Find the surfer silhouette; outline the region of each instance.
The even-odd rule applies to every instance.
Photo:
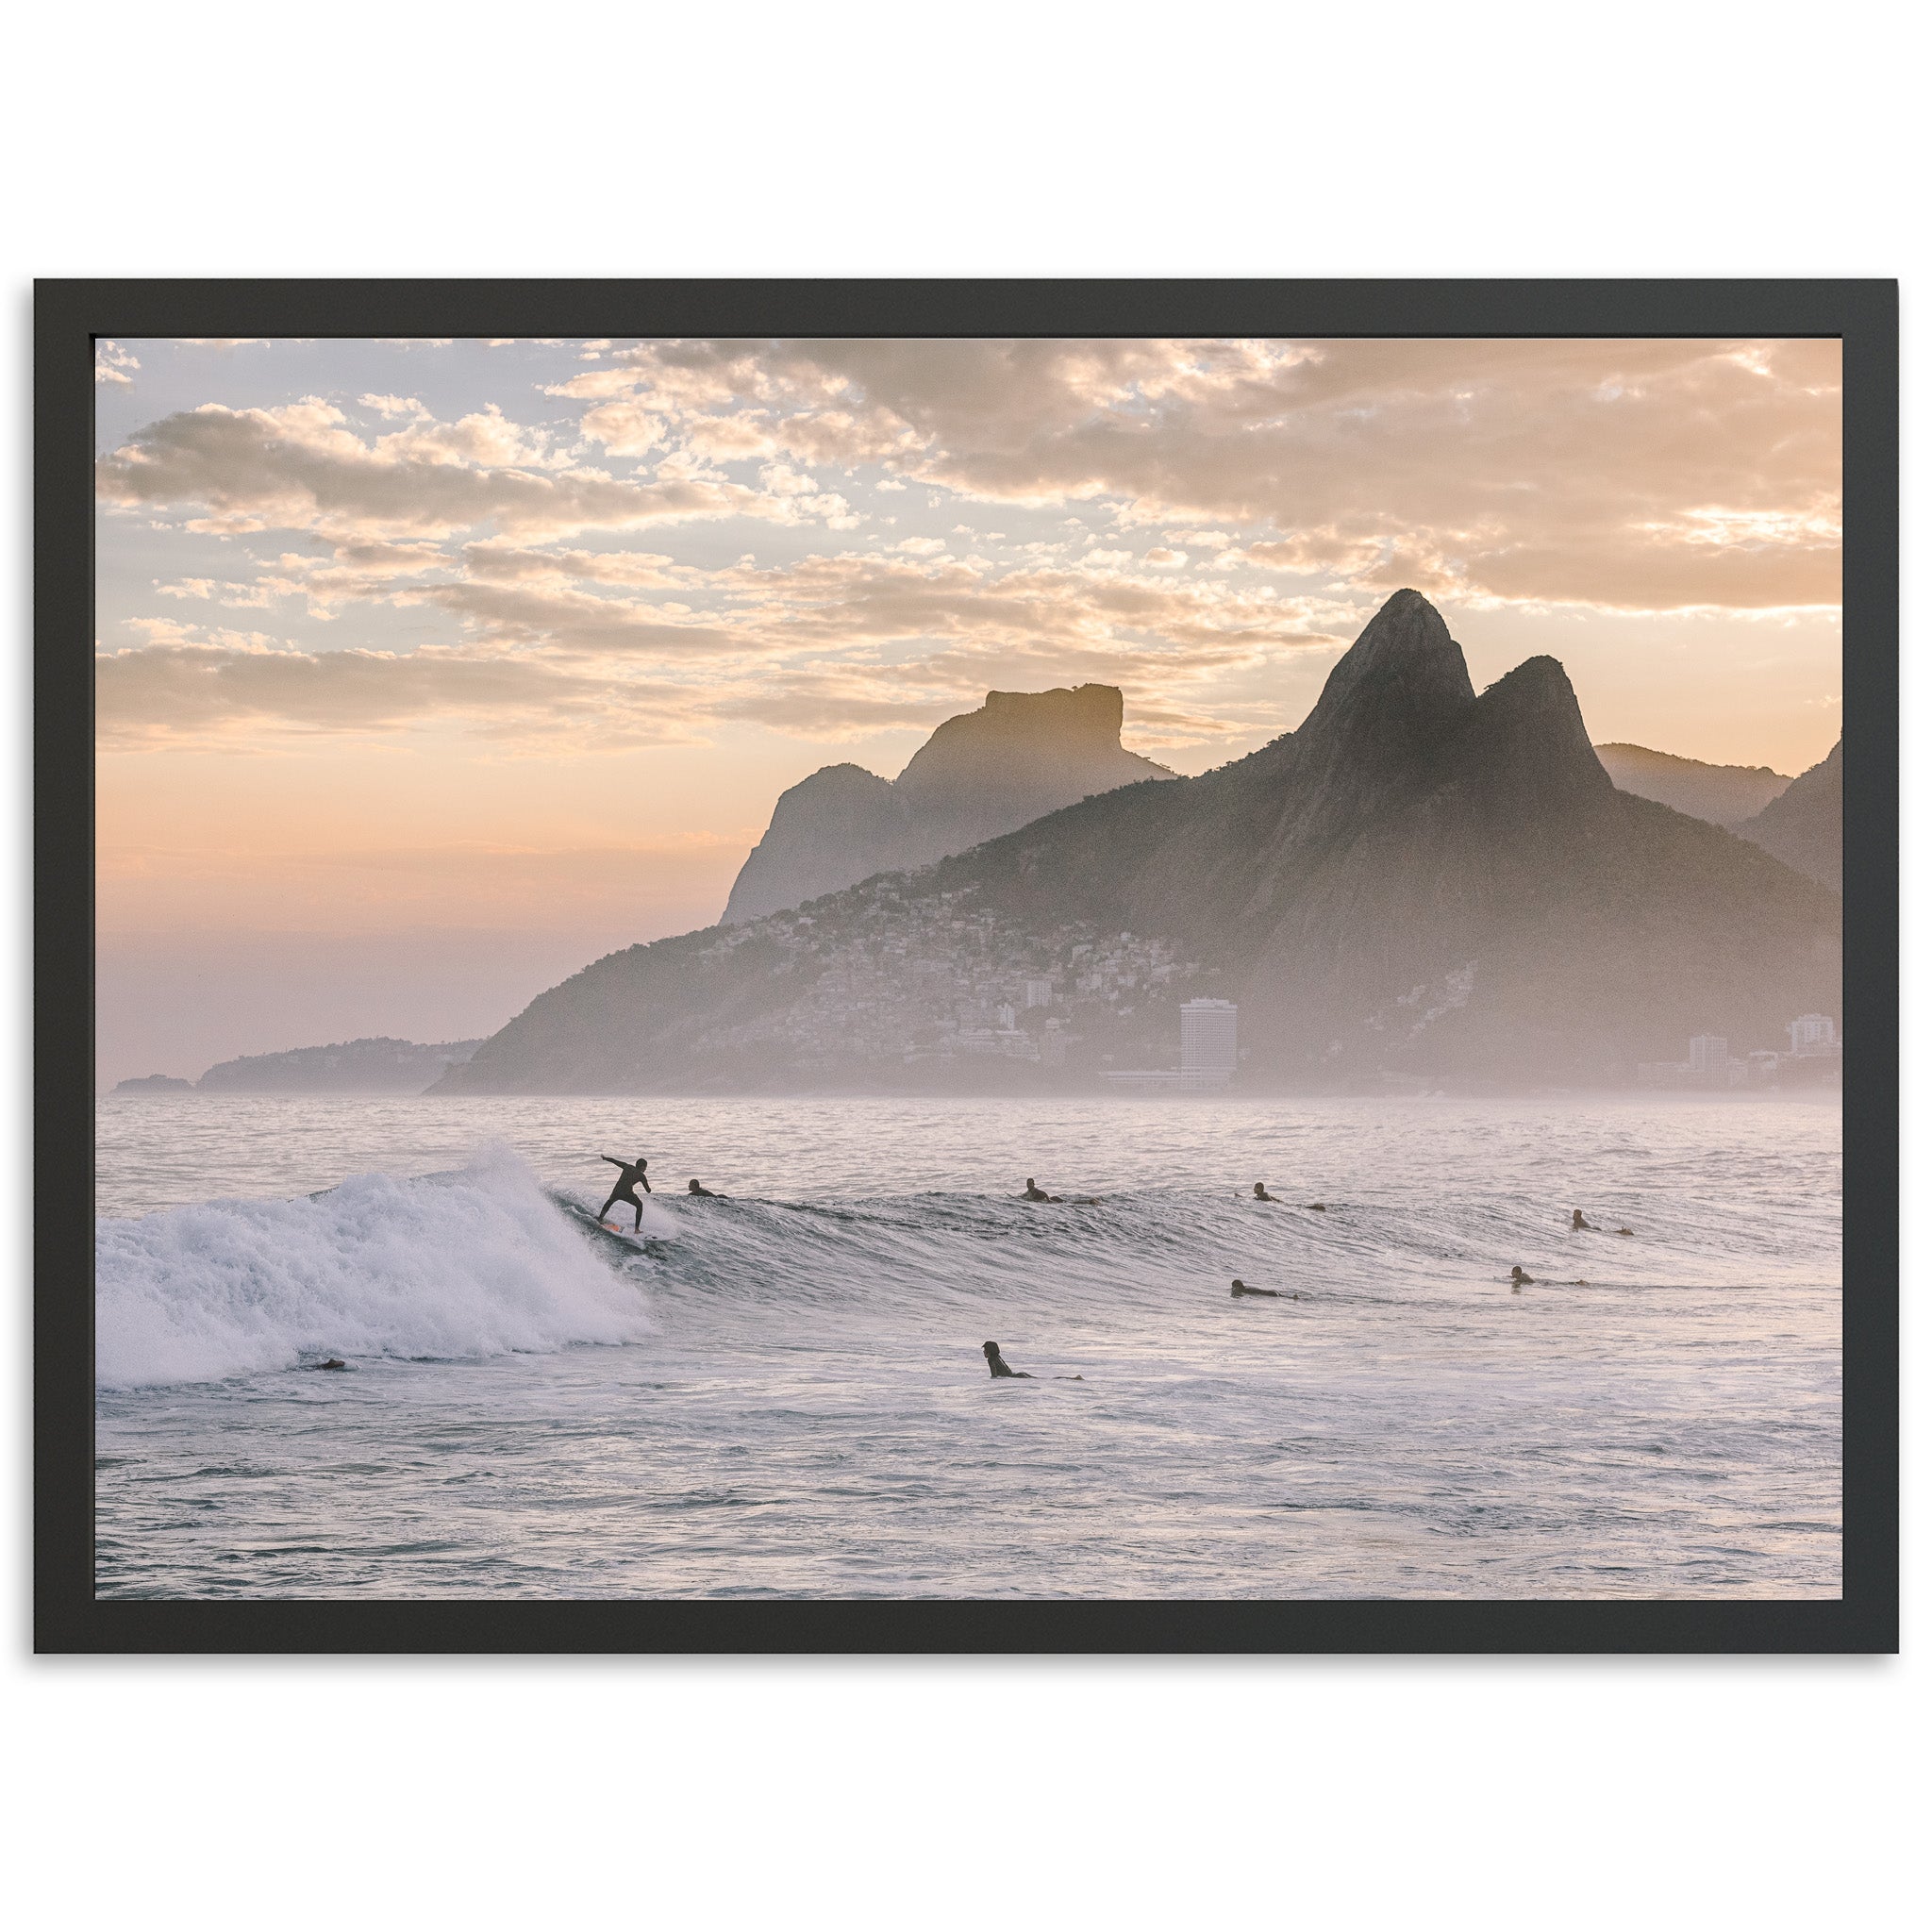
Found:
[[[1058,1203],[1061,1197],[1054,1196],[1039,1189],[1033,1177],[1027,1177],[1025,1188],[1019,1198],[1028,1202],[1037,1202]]]
[[[723,1199],[728,1197],[705,1188],[697,1178],[691,1178],[688,1187],[688,1194],[694,1197]]]
[[[1510,1277],[1513,1291],[1519,1291],[1523,1286],[1532,1285],[1590,1287],[1588,1280],[1574,1280],[1559,1282],[1544,1282],[1541,1284],[1519,1265],[1512,1266]]]
[[[1275,1298],[1280,1298],[1280,1291],[1251,1287],[1237,1277],[1231,1282],[1231,1298],[1241,1298],[1246,1296]]]
[[[652,1191],[645,1172],[647,1162],[645,1157],[639,1157],[631,1163],[613,1157],[603,1156],[599,1158],[620,1169],[619,1176],[609,1196],[599,1210],[597,1218],[600,1224],[615,1204],[623,1202],[632,1206],[634,1210],[634,1231],[640,1231],[641,1221],[641,1202],[636,1191],[640,1184],[646,1192]]]
[[[1263,1182],[1258,1181],[1254,1184],[1253,1192],[1253,1198],[1257,1201],[1274,1203],[1279,1199],[1268,1191]]]
[[[1600,1231],[1594,1224],[1589,1223],[1580,1209],[1573,1208],[1571,1225],[1572,1231]]]
[[[982,1346],[992,1378],[1038,1379],[1029,1373],[1014,1370],[1004,1360],[999,1342],[988,1341]],[[1084,1375],[1056,1375],[1054,1379],[1083,1381]]]

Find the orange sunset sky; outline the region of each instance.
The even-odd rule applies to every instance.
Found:
[[[781,789],[841,758],[892,775],[937,723],[1002,690],[1103,681],[1124,690],[1126,744],[1184,774],[1216,766],[1298,724],[1336,658],[1390,590],[1413,585],[1442,608],[1480,686],[1538,650],[1565,662],[1593,739],[1797,774],[1840,734],[1840,370],[1835,341],[331,341],[104,342],[97,366],[100,1084],[151,1071],[195,1076],[214,1059],[378,1032],[436,1041],[492,1031],[544,987],[612,947],[710,923]]]

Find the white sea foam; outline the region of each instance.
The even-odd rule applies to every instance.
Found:
[[[123,1389],[207,1381],[290,1367],[313,1355],[464,1357],[638,1341],[653,1327],[636,1272],[612,1269],[508,1149],[491,1149],[458,1174],[417,1180],[376,1172],[354,1176],[323,1196],[287,1201],[222,1201],[96,1224],[97,1386]],[[648,1207],[646,1233],[675,1232],[672,1217]]]

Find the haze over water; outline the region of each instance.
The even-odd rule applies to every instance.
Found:
[[[99,1583],[108,1596],[1836,1596],[1840,1574],[1840,1116],[1835,1101],[1657,1097],[1474,1101],[332,1100],[190,1097],[101,1103]],[[557,1197],[596,1208],[613,1173],[595,1157],[641,1152],[658,1182],[640,1251],[591,1235]],[[1029,1207],[1013,1198],[1027,1176],[1100,1206]],[[978,1352],[987,1338],[1040,1380],[991,1382]],[[1231,1301],[1231,1276],[1305,1298]],[[1634,1238],[1567,1231],[1571,1207]],[[1509,1291],[1512,1262],[1542,1281],[1591,1283]],[[693,1174],[732,1200],[675,1199]],[[1282,1203],[1243,1199],[1258,1178]],[[305,1370],[334,1354],[350,1374]]]

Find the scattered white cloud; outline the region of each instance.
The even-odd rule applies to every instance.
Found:
[[[358,398],[358,403],[363,407],[373,409],[387,418],[427,418],[430,414],[418,398],[375,393],[365,393]]]
[[[131,386],[133,378],[129,372],[140,369],[141,363],[137,358],[115,342],[106,339],[96,339],[94,374],[96,384]]]
[[[359,422],[321,394],[242,408],[210,403],[151,421],[97,464],[99,499],[170,539],[216,539],[144,587],[138,646],[107,654],[103,688],[153,700],[142,724],[128,695],[116,732],[409,729],[441,713],[506,740],[605,731],[600,705],[634,731],[688,733],[726,716],[826,737],[945,716],[974,690],[1087,678],[1122,684],[1143,730],[1207,737],[1273,722],[1255,691],[1283,656],[1335,650],[1388,591],[1407,584],[1466,608],[1742,614],[1828,610],[1839,595],[1838,408],[1835,344],[1679,342],[655,341],[591,340],[511,366],[555,381],[444,419],[410,393],[362,392]],[[150,612],[275,608],[277,623],[330,622],[354,641],[342,650],[196,628]],[[947,536],[895,537],[865,506],[915,486],[958,519]],[[97,378],[125,386],[140,363],[119,344],[101,343]]]

